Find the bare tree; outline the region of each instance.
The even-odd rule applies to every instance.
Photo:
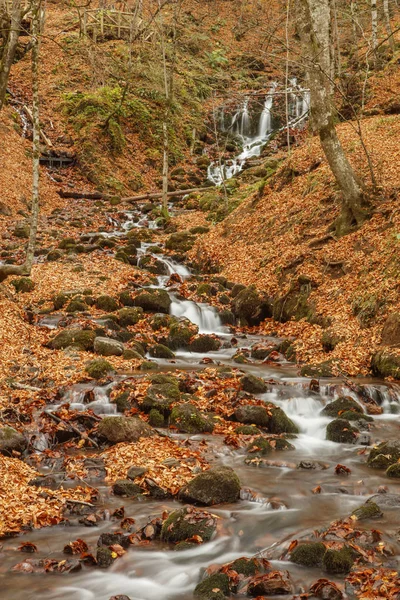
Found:
[[[2,58],[0,64],[0,111],[4,104],[11,67],[14,61],[20,33],[23,13],[21,4],[21,0],[13,0],[10,15],[6,15],[7,21],[9,21],[9,27],[8,31],[3,29],[4,33],[4,41]]]
[[[390,18],[389,0],[383,0],[383,9],[385,22],[385,26],[391,49],[394,53],[395,49],[395,41],[393,36]]]
[[[371,16],[372,46],[373,51],[376,52],[377,47],[378,43],[378,17],[377,4],[377,0],[371,0]]]
[[[332,0],[300,0],[298,16],[299,21],[298,28],[303,48],[305,61],[311,96],[311,115],[313,128],[319,135],[322,147],[328,162],[342,195],[342,206],[341,213],[336,223],[336,231],[339,236],[348,232],[355,226],[360,226],[367,216],[367,208],[362,185],[349,162],[338,137],[335,125],[335,113],[333,99],[333,82],[331,77],[332,65],[331,43],[332,39],[331,31],[332,17]]]
[[[40,31],[42,12],[42,0],[32,0],[31,8],[32,10],[32,58],[31,63],[32,67],[32,95],[33,147],[33,173],[32,190],[30,228],[30,232],[26,251],[25,262],[21,265],[0,265],[0,283],[11,275],[15,275],[30,276],[32,268],[36,244],[40,203],[39,188],[40,134],[39,103],[39,61]]]

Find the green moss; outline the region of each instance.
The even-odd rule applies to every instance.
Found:
[[[229,579],[227,574],[217,573],[208,577],[197,585],[194,591],[194,598],[197,600],[223,600],[230,594]]]
[[[354,444],[357,439],[357,433],[359,433],[359,430],[351,425],[350,422],[344,419],[336,419],[328,424],[326,432],[326,439],[333,442],[342,443]]]
[[[383,442],[371,449],[368,459],[368,465],[372,467],[379,468],[383,468],[387,469],[391,465],[396,463],[400,461],[400,442],[396,440]]]
[[[262,437],[258,437],[252,441],[250,445],[247,447],[246,451],[253,454],[262,456],[268,454],[273,450],[268,440]]]
[[[323,566],[326,571],[330,574],[344,574],[348,573],[351,569],[354,563],[355,558],[353,553],[351,549],[345,546],[340,550],[327,550],[323,558]]]
[[[204,335],[199,335],[194,338],[191,342],[189,346],[190,352],[203,353],[211,352],[219,350],[221,343],[219,339],[215,338],[210,335],[202,334]]]
[[[54,308],[55,310],[59,310],[65,306],[68,300],[68,296],[62,293],[61,293],[56,296],[55,296],[53,300]]]
[[[387,469],[386,474],[388,477],[393,478],[400,478],[400,463],[397,463],[393,464]]]
[[[63,254],[60,250],[54,249],[56,250],[52,250],[47,254],[46,259],[46,260],[50,262],[54,262],[60,259],[63,255]]]
[[[314,543],[302,543],[295,547],[295,549],[291,552],[290,559],[293,562],[300,565],[310,567],[318,567],[322,565],[323,558],[326,552],[326,548],[324,544],[319,542]]]
[[[400,357],[394,352],[389,349],[384,349],[377,352],[372,358],[372,369],[373,373],[377,376],[386,377],[392,377],[396,379],[400,379]]]
[[[150,356],[154,358],[165,359],[172,359],[176,356],[175,355],[172,350],[162,344],[157,344],[149,348],[149,352]]]
[[[118,310],[117,314],[120,325],[124,327],[134,325],[138,323],[142,318],[143,314],[143,310],[139,306],[134,308],[125,308]]]
[[[71,346],[73,346],[83,350],[93,350],[93,346],[96,335],[94,331],[92,330],[65,329],[57,334],[49,343],[50,347],[57,349],[62,349]]]
[[[171,234],[167,239],[165,243],[165,247],[169,250],[172,250],[177,252],[184,253],[188,252],[193,246],[195,242],[195,237],[187,231],[183,231]]]
[[[358,421],[362,422],[363,421],[366,423],[373,422],[373,418],[371,416],[364,414],[360,414],[359,412],[347,411],[342,414],[341,415],[341,419],[342,418],[349,421]]]
[[[256,435],[262,432],[261,431],[260,429],[253,425],[241,425],[235,429],[235,433],[245,435]]]
[[[139,496],[142,492],[141,488],[137,484],[133,483],[130,479],[119,479],[114,483],[112,488],[114,495],[132,497]]]
[[[207,418],[193,405],[188,403],[175,406],[172,410],[170,417],[170,425],[174,425],[180,432],[196,434],[197,433],[201,433],[212,432],[214,428],[214,424]]]
[[[297,426],[286,414],[280,407],[274,407],[269,410],[272,414],[269,424],[269,431],[274,434],[289,433],[298,434],[299,430]]]
[[[107,312],[113,312],[119,309],[119,305],[118,301],[114,298],[110,296],[106,295],[102,295],[96,299],[96,307],[101,310],[103,310]]]
[[[209,541],[215,532],[216,526],[216,519],[209,513],[202,511],[198,511],[190,507],[186,507],[172,512],[164,522],[161,531],[161,540],[167,542],[179,542],[189,539],[195,535],[199,535],[204,542]]]
[[[245,374],[240,380],[241,386],[243,390],[252,394],[261,394],[267,392],[267,386],[264,380],[258,377],[256,377],[250,374]]]
[[[151,409],[149,413],[149,424],[154,427],[164,427],[165,423],[165,419],[164,417],[159,411],[155,409]]]
[[[84,301],[79,298],[73,298],[69,303],[66,309],[67,313],[83,312],[87,311],[88,307],[85,301]]]
[[[100,379],[104,377],[109,373],[115,371],[113,367],[107,360],[99,358],[100,359],[95,359],[86,364],[85,370],[89,376],[94,379]]]
[[[363,414],[363,409],[360,404],[355,401],[349,397],[341,397],[336,400],[332,402],[325,406],[321,413],[323,415],[334,417],[342,416],[342,412],[351,411],[358,413]]]
[[[30,278],[26,277],[20,277],[22,278],[18,278],[11,281],[11,285],[13,285],[17,293],[24,293],[31,292],[35,288],[35,284]]]
[[[201,283],[197,288],[196,292],[198,295],[202,295],[209,296],[211,293],[211,285],[206,283]]]
[[[115,396],[114,402],[117,408],[118,412],[122,413],[127,410],[131,409],[131,405],[129,401],[130,393],[129,391],[125,391],[120,394],[116,397]]]
[[[365,520],[379,518],[384,515],[381,510],[377,504],[373,502],[370,502],[365,504],[354,510],[353,509],[352,515],[356,517],[358,521],[359,520]]]

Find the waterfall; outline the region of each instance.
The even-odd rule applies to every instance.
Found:
[[[271,111],[273,104],[273,95],[268,95],[265,100],[265,102],[260,118],[258,130],[258,136],[260,139],[264,139],[268,133],[272,132],[272,118]]]

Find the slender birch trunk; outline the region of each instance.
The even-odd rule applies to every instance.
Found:
[[[12,5],[10,19],[10,28],[6,40],[0,65],[0,111],[4,104],[5,100],[10,71],[13,64],[18,43],[21,25],[22,16],[23,10],[22,12],[21,0],[13,0]]]
[[[377,4],[377,0],[371,0],[371,22],[372,30],[371,28],[372,49],[375,54],[377,48],[378,42],[378,17]]]
[[[395,49],[395,41],[392,32],[390,17],[389,0],[383,0],[383,8],[384,14],[385,26],[391,49],[394,53]]]
[[[338,137],[335,126],[335,114],[333,102],[333,84],[330,76],[332,64],[331,45],[332,0],[300,0],[299,23],[299,30],[304,51],[311,98],[311,113],[313,129],[318,132],[323,150],[337,184],[342,194],[342,206],[341,213],[336,223],[337,234],[342,235],[348,232],[355,226],[359,226],[365,219],[367,215],[362,187],[352,167],[349,162]]]

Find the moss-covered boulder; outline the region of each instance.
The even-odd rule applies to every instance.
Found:
[[[96,335],[93,330],[69,329],[65,329],[57,334],[49,343],[49,346],[54,349],[63,349],[71,346],[81,350],[91,351],[94,347],[94,342]]]
[[[175,317],[167,314],[161,313],[152,315],[145,320],[149,325],[153,331],[159,331],[164,328],[169,328],[174,321],[178,321],[179,320]]]
[[[143,309],[139,307],[133,307],[129,308],[126,307],[118,310],[117,315],[119,324],[123,327],[131,326],[135,325],[142,319],[143,313]]]
[[[363,409],[359,403],[349,397],[341,397],[336,400],[327,404],[321,412],[321,415],[332,417],[338,417],[342,415],[345,411],[351,411],[362,414],[363,413]]]
[[[14,236],[21,239],[28,239],[30,234],[30,227],[28,223],[24,222],[20,222],[15,225],[15,227],[13,233]]]
[[[144,255],[139,259],[138,266],[139,268],[144,269],[155,275],[168,275],[169,272],[168,265],[164,262],[150,255]]]
[[[97,308],[106,312],[113,312],[119,309],[119,303],[116,299],[111,296],[107,295],[102,295],[96,299],[95,305],[96,307]]]
[[[271,417],[269,427],[269,432],[276,434],[287,433],[296,434],[300,432],[297,426],[286,414],[280,407],[272,406],[269,409],[271,413]]]
[[[386,475],[391,478],[400,478],[400,463],[396,463],[389,466],[389,467],[386,471]]]
[[[298,428],[293,422],[285,413],[281,408],[271,404],[265,406],[257,405],[246,405],[240,406],[236,409],[234,414],[236,419],[242,423],[254,425],[267,428],[270,433],[278,434],[283,433],[292,433],[294,434],[299,432]]]
[[[254,454],[258,456],[263,456],[270,453],[273,449],[271,445],[268,440],[264,437],[259,437],[255,438],[246,448],[247,453]]]
[[[122,356],[125,348],[123,343],[113,339],[99,336],[95,338],[94,343],[94,352],[102,356]]]
[[[155,409],[165,415],[169,414],[173,403],[179,401],[180,397],[180,393],[177,380],[172,383],[166,383],[154,384],[149,387],[144,398],[140,403],[141,408],[146,412],[150,412],[151,409]]]
[[[188,540],[195,535],[200,537],[203,542],[209,541],[215,533],[217,524],[217,518],[206,511],[200,510],[193,507],[186,507],[179,510],[173,511],[164,522],[161,531],[161,540],[167,542],[178,542]]]
[[[189,351],[197,353],[204,353],[216,351],[222,346],[220,340],[211,335],[203,334],[195,337],[192,341],[189,346]]]
[[[343,548],[339,550],[327,550],[323,558],[323,567],[326,572],[330,574],[344,574],[348,573],[351,569],[355,561],[355,556],[353,550],[347,546],[343,546]]]
[[[165,359],[171,359],[175,358],[175,354],[174,353],[171,349],[166,346],[162,344],[155,344],[149,348],[149,352],[150,356],[154,358]]]
[[[189,251],[193,246],[196,240],[195,236],[191,234],[187,231],[181,231],[176,233],[171,234],[167,239],[165,243],[165,247],[169,250],[174,251],[178,253],[185,253]]]
[[[88,362],[85,367],[85,370],[89,376],[94,379],[100,379],[104,377],[108,374],[115,371],[113,367],[107,360],[103,359],[95,359]]]
[[[324,544],[320,542],[312,542],[310,543],[302,543],[296,546],[290,555],[290,560],[295,563],[303,566],[312,567],[320,567],[322,564],[323,558],[326,552],[326,548]]]
[[[191,338],[198,333],[198,327],[190,322],[188,319],[184,318],[176,319],[176,318],[170,323],[169,330],[169,334],[167,338],[164,343],[173,350],[180,348],[188,348]]]
[[[232,311],[236,318],[240,319],[244,323],[253,324],[257,324],[268,315],[265,309],[265,304],[257,291],[254,287],[249,287],[241,290],[232,300]]]
[[[374,354],[372,358],[371,364],[374,375],[382,377],[392,377],[395,379],[400,379],[400,355],[396,354],[396,352],[387,348],[381,350]]]
[[[350,422],[344,419],[336,419],[328,424],[326,432],[326,439],[333,442],[340,443],[354,444],[357,440],[359,430],[350,424]]]
[[[165,423],[165,419],[164,415],[154,408],[150,410],[149,415],[149,424],[154,427],[164,427]]]
[[[300,375],[304,377],[309,377],[317,379],[327,377],[332,377],[334,373],[333,364],[331,360],[327,360],[317,364],[311,364],[303,366],[300,371]]]
[[[87,304],[82,298],[76,297],[71,300],[68,304],[66,308],[66,312],[68,313],[85,312],[89,309]]]
[[[8,426],[3,426],[5,427],[0,427],[0,453],[6,455],[11,455],[15,452],[20,452],[24,451],[27,446],[27,442],[24,436],[13,428]]]
[[[197,600],[223,600],[230,595],[229,579],[227,575],[222,573],[215,573],[202,581],[197,585],[194,591],[194,598]]]
[[[389,466],[399,462],[400,458],[400,441],[396,440],[389,440],[391,441],[386,441],[379,444],[373,448],[371,450],[367,461],[369,466],[375,468],[387,469]]]
[[[101,546],[97,548],[96,559],[98,568],[106,568],[110,567],[113,563],[116,557],[113,553],[107,546]]]
[[[179,404],[173,407],[170,417],[170,424],[177,428],[180,432],[193,434],[200,433],[211,433],[214,428],[213,422],[202,414],[197,408],[197,407],[190,403],[186,403],[182,404]]]
[[[367,520],[379,518],[383,516],[383,514],[381,510],[377,504],[373,502],[365,504],[354,510],[351,515],[357,518],[357,520]]]
[[[240,383],[243,390],[251,394],[261,394],[266,392],[268,388],[265,382],[262,378],[256,377],[250,374],[246,374],[240,379]]]
[[[138,418],[134,417],[121,417],[106,417],[101,420],[98,426],[97,433],[99,437],[104,439],[108,442],[114,444],[122,442],[135,442],[142,437],[149,437],[155,434],[154,430],[145,422]]]
[[[46,260],[50,262],[55,262],[59,260],[63,255],[63,253],[61,250],[55,249],[50,251],[49,251],[47,255],[46,256]]]
[[[168,294],[165,290],[160,289],[158,290],[154,290],[142,291],[135,297],[133,301],[135,306],[140,306],[145,312],[165,313],[168,315],[171,303],[171,300]]]
[[[288,571],[270,571],[269,573],[255,576],[249,581],[247,588],[247,594],[252,597],[265,598],[272,596],[278,596],[291,594],[293,591],[293,585]]]
[[[253,425],[241,425],[237,427],[236,426],[235,432],[236,434],[245,435],[257,435],[261,433],[261,430],[257,427]]]
[[[229,467],[217,467],[204,472],[198,475],[184,487],[180,490],[179,497],[183,502],[208,506],[218,504],[235,502],[239,499],[240,491],[240,481],[234,470]]]
[[[33,280],[28,277],[21,277],[10,281],[12,282],[11,283],[15,289],[17,293],[27,293],[33,291],[35,287],[35,284]]]
[[[141,488],[130,479],[119,479],[113,484],[112,489],[114,495],[130,497],[135,497],[141,494],[142,492]]]

